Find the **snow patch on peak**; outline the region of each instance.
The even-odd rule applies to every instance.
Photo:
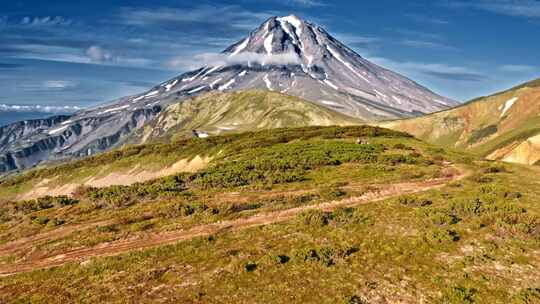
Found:
[[[272,84],[268,77],[269,75],[267,74],[263,77],[265,78],[263,78],[267,88],[271,91],[272,90],[271,86]]]
[[[218,78],[218,79],[213,81],[210,85],[210,89],[211,88],[213,89],[217,83],[218,84],[222,79],[223,78]]]
[[[250,41],[250,38],[248,37],[237,47],[231,55],[232,56],[236,55],[247,47]]]
[[[206,85],[205,85],[198,87],[189,91],[188,94],[192,94],[200,91],[206,87]]]
[[[65,130],[70,126],[67,125],[57,128],[54,129],[49,131],[48,132],[49,135],[53,135],[61,132]]]
[[[272,45],[274,34],[272,33],[270,33],[267,37],[264,42],[264,47],[267,53],[268,54],[272,54]]]
[[[402,101],[399,97],[393,96],[392,97],[397,103],[401,105],[402,103]]]
[[[227,89],[230,88],[231,85],[235,83],[236,80],[234,78],[232,79],[223,85],[218,88],[218,90],[222,91]]]
[[[329,80],[327,79],[326,78],[323,82],[327,85],[334,89],[334,90],[338,90],[339,92],[339,88]]]
[[[217,67],[213,67],[203,74],[203,76],[209,75],[210,74],[221,68],[223,66],[215,66]]]
[[[178,83],[178,79],[177,79],[172,82],[165,85],[166,92],[168,92]]]
[[[301,19],[294,15],[288,15],[290,16],[286,16],[277,18],[278,21],[281,22],[286,22],[290,24],[294,27],[295,27],[296,31],[301,31],[302,21]]]

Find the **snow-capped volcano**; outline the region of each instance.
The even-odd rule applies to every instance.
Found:
[[[442,110],[457,104],[456,102],[436,94],[405,77],[371,63],[331,36],[323,29],[293,15],[284,17],[274,17],[269,19],[247,37],[232,45],[208,65],[183,75],[163,84],[159,91],[160,95],[165,94],[195,95],[206,91],[217,90],[223,91],[256,88],[276,91],[304,98],[352,116],[368,120],[375,120],[405,117]]]
[[[73,115],[18,122],[0,128],[0,173],[23,168],[28,168],[45,161],[85,156],[101,152],[122,144],[133,132],[146,126],[148,122],[154,119],[164,107],[210,91],[235,91],[249,89],[260,89],[280,92],[299,97],[363,120],[378,120],[407,117],[445,109],[456,104],[453,100],[439,96],[405,77],[371,63],[331,36],[324,30],[295,16],[270,18],[248,36],[212,58],[200,68],[158,85],[148,91],[138,95],[125,97],[97,108],[81,111]]]

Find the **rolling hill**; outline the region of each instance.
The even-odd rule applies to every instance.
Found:
[[[132,141],[136,143],[145,143],[149,141],[160,141],[192,136],[192,130],[211,135],[216,135],[233,132],[237,133],[256,130],[279,128],[289,128],[306,126],[357,125],[363,123],[360,119],[348,116],[336,111],[302,99],[281,93],[262,90],[250,90],[229,93],[219,92],[212,92],[187,100],[173,104],[166,108],[151,122],[142,130],[141,134],[136,133]]]
[[[421,141],[405,133],[368,126],[286,128],[229,134],[128,147],[57,166],[34,170],[0,181],[0,271],[0,302],[13,303],[119,302],[234,303],[516,303],[525,304],[540,300],[539,252],[540,248],[539,168],[481,161],[473,156],[448,150]],[[198,158],[207,160],[186,170],[169,171],[154,178],[126,181],[140,170],[157,169]],[[71,196],[54,196],[53,190],[75,182],[79,184]],[[35,197],[23,197],[39,187],[51,187]],[[84,184],[108,176],[110,185]]]
[[[388,122],[379,124],[386,127],[410,133],[419,138],[448,147],[469,151],[490,159],[526,164],[537,164],[540,160],[540,80],[535,80],[493,95],[476,99],[456,108],[416,118]]]

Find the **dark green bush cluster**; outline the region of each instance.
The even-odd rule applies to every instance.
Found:
[[[296,262],[313,262],[320,263],[325,266],[331,266],[336,264],[346,259],[346,258],[359,251],[359,248],[355,246],[341,246],[324,246],[309,248],[308,247],[295,250],[291,254]]]
[[[483,172],[488,174],[493,173],[505,173],[509,172],[508,168],[502,164],[493,164],[483,170]]]
[[[442,300],[442,303],[457,304],[463,304],[474,303],[475,294],[477,293],[477,289],[460,286],[455,286],[457,287],[452,287],[445,290]]]
[[[103,202],[116,207],[127,206],[137,199],[153,199],[159,196],[168,196],[180,193],[187,189],[185,180],[187,179],[186,175],[181,174],[158,179],[144,183],[138,183],[128,186],[113,186],[102,188],[91,188],[85,189],[84,195],[91,200],[97,202]]]
[[[514,296],[512,300],[513,300],[512,303],[519,304],[527,304],[540,303],[540,288],[528,288],[521,290]]]
[[[347,304],[368,304],[368,302],[361,297],[356,295],[352,295],[354,296],[348,296],[343,299],[342,303]]]
[[[296,140],[317,138],[332,139],[366,137],[413,137],[408,134],[387,129],[369,126],[351,126],[349,127],[319,127],[287,128],[218,136],[202,139],[187,139],[166,143],[161,143],[131,146],[54,167],[35,170],[19,175],[0,180],[0,185],[9,187],[36,178],[45,178],[62,174],[81,168],[88,168],[97,167],[120,160],[125,160],[129,158],[141,158],[150,155],[157,158],[164,156],[176,155],[177,157],[203,154],[218,148],[226,148],[226,154],[233,155],[254,148],[266,147],[280,143],[286,143]]]
[[[253,148],[249,151],[221,162],[198,174],[194,180],[195,184],[205,187],[230,187],[243,186],[256,183],[273,184],[292,182],[304,180],[306,171],[325,166],[334,166],[349,162],[372,163],[377,162],[379,156],[384,150],[383,145],[359,145],[349,142],[327,141],[302,141],[286,144],[280,144],[263,148]]]
[[[504,188],[492,185],[486,185],[479,188],[476,194],[470,195],[474,198],[459,198],[450,200],[447,206],[443,207],[434,207],[428,206],[417,210],[417,213],[431,225],[444,226],[448,226],[456,224],[465,220],[472,223],[475,228],[490,227],[496,230],[502,234],[507,234],[527,238],[531,237],[540,241],[540,217],[530,213],[525,209],[519,206],[519,200],[522,196],[521,193],[505,190]],[[434,236],[428,238],[441,238],[440,231]],[[408,199],[400,198],[401,201],[408,204],[410,200]]]
[[[418,154],[384,154],[379,156],[378,162],[381,163],[392,165],[405,164],[431,164],[431,162],[430,161],[423,158]]]
[[[10,204],[15,212],[19,212],[25,214],[52,208],[57,207],[62,207],[79,203],[79,201],[75,199],[70,198],[66,196],[47,196],[32,200],[28,200],[10,203]]]
[[[393,149],[402,150],[414,150],[413,148],[406,145],[402,143],[397,143],[393,145]]]
[[[303,224],[308,226],[321,227],[326,225],[330,222],[331,218],[331,213],[320,211],[322,210],[308,210],[298,215],[298,220]]]
[[[424,234],[424,238],[426,242],[437,245],[438,244],[448,244],[450,243],[459,241],[460,239],[459,233],[457,231],[445,228],[436,228],[430,230]]]
[[[474,129],[468,140],[467,139],[468,144],[473,144],[483,140],[484,139],[494,134],[498,131],[498,126],[496,125],[490,125],[481,129],[475,130]]]
[[[309,210],[302,213],[298,215],[298,221],[303,224],[309,226],[318,227],[322,227],[331,224],[335,225],[358,224],[364,224],[368,222],[369,218],[365,215],[361,213],[358,209],[352,208],[339,208],[332,212],[326,212],[319,210]]]
[[[398,198],[398,202],[403,205],[413,207],[421,207],[428,206],[432,204],[432,201],[424,198],[419,198],[418,196],[412,195],[403,195],[399,197]]]

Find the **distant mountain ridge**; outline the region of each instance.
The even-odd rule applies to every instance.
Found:
[[[137,131],[141,130],[169,105],[212,91],[228,92],[255,89],[274,91],[303,98],[321,106],[364,121],[409,117],[441,110],[456,105],[455,101],[439,96],[409,79],[371,63],[331,36],[323,29],[295,16],[271,17],[247,37],[210,59],[210,63],[194,71],[188,72],[161,84],[144,93],[119,99],[102,106],[78,112],[69,117],[63,116],[14,123],[0,128],[0,174],[14,170],[29,168],[46,161],[68,159],[96,154],[124,144]]]
[[[378,124],[385,127],[407,132],[427,141],[454,148],[468,150],[490,159],[531,165],[540,163],[540,78],[490,96],[478,98],[457,108],[428,115],[421,117]]]

